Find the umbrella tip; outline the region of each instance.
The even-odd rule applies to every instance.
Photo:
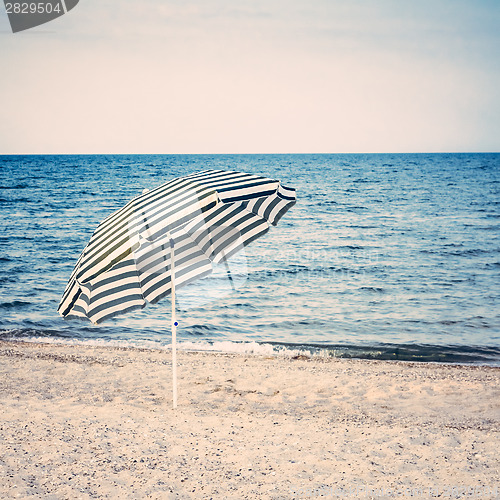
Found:
[[[142,192],[143,195],[149,192],[149,189],[148,188],[144,188]]]

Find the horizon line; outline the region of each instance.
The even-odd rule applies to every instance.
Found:
[[[0,153],[0,157],[15,156],[103,156],[107,155],[120,156],[145,156],[149,155],[168,156],[197,156],[220,155],[229,155],[233,156],[242,155],[253,155],[257,156],[274,155],[346,155],[367,154],[371,155],[382,154],[471,154],[499,154],[500,151],[408,151],[404,152],[392,151],[356,152],[349,151],[345,152],[213,152],[193,153],[189,152],[161,153],[156,152],[146,153],[115,153],[111,152],[87,153]]]

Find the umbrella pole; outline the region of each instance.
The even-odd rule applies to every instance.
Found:
[[[174,242],[172,238],[170,238],[170,245],[171,267],[171,282],[172,292],[171,296],[172,302],[172,323],[171,327],[172,335],[172,366],[173,388],[173,408],[175,409],[177,406],[177,366],[176,345],[176,328],[177,326],[175,306],[175,279],[174,246]]]

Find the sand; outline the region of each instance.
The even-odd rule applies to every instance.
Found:
[[[294,498],[443,498],[500,497],[500,368],[415,363],[328,359],[323,360],[186,352],[179,352],[179,408],[172,410],[170,353],[163,351],[28,343],[0,342],[0,498],[86,499],[91,498],[215,499]]]

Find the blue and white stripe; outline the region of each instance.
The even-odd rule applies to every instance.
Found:
[[[176,289],[212,272],[212,263],[219,263],[268,231],[271,225],[276,225],[281,218],[296,202],[295,190],[281,185],[279,181],[244,173],[213,170],[208,170],[171,181],[134,199],[102,222],[97,228],[77,262],[64,293],[58,310],[63,317],[88,317],[94,324],[131,310],[145,307],[147,302],[154,303],[172,292],[170,242],[174,244]]]

